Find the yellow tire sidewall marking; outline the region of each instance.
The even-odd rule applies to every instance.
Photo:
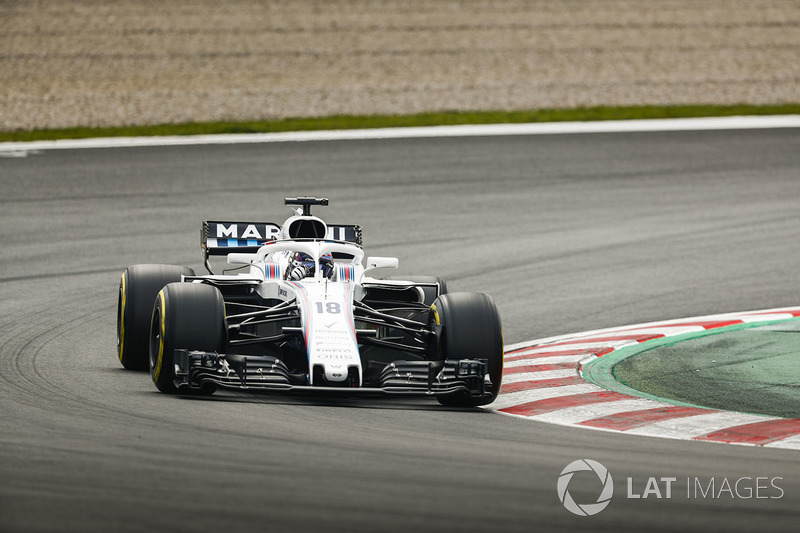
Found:
[[[156,362],[154,375],[153,377],[154,381],[158,381],[162,367],[163,356],[165,344],[165,298],[163,290],[161,290],[158,295],[161,303],[161,319],[160,324],[159,347],[158,357]]]
[[[501,349],[503,353],[501,353],[500,360],[501,364],[500,366],[501,376],[504,370],[504,336],[502,328],[501,329]]]

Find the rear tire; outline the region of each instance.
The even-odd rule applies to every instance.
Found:
[[[487,372],[491,382],[485,385],[491,396],[477,399],[465,393],[459,393],[437,396],[437,400],[443,405],[451,407],[472,407],[489,404],[497,397],[502,384],[503,362],[503,342],[501,321],[495,303],[490,296],[480,293],[450,293],[439,297],[432,307],[432,317],[434,324],[441,326],[441,334],[438,347],[440,359],[487,359]]]
[[[224,300],[219,290],[214,286],[198,283],[169,283],[157,295],[153,309],[150,331],[149,354],[151,377],[158,390],[165,393],[178,393],[175,381],[174,349],[182,349],[224,353],[227,342],[227,330],[225,320]],[[208,387],[197,392],[204,394],[213,393],[214,387]]]
[[[181,280],[181,276],[194,276],[195,272],[191,268],[169,265],[143,264],[128,267],[122,275],[119,290],[117,316],[117,355],[123,367],[130,370],[147,370],[149,342],[150,322],[155,299],[159,291],[167,284]]]

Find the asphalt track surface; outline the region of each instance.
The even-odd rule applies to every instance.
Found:
[[[800,130],[779,130],[362,141],[287,144],[48,151],[25,158],[0,158],[0,262],[0,531],[522,531],[551,530],[633,531],[795,530],[800,522],[800,469],[797,452],[629,436],[536,423],[478,410],[448,410],[426,400],[367,400],[218,394],[206,401],[158,394],[146,374],[123,371],[115,357],[115,314],[119,276],[126,265],[139,262],[182,263],[200,269],[199,231],[202,218],[282,221],[288,211],[280,204],[284,195],[326,195],[332,202],[322,213],[329,221],[363,225],[367,254],[400,256],[402,273],[444,275],[451,291],[486,291],[499,303],[507,343],[572,332],[665,319],[798,304],[797,272],[800,261]],[[559,502],[555,484],[564,466],[583,457],[605,464],[616,482],[610,507],[593,517],[572,516]],[[751,497],[695,497],[686,480],[719,486],[747,477],[754,489],[759,476],[779,485]],[[671,498],[628,499],[626,481],[630,476],[634,493],[641,494],[649,477],[676,477]],[[598,480],[576,475],[569,488],[576,501],[593,503],[600,491]]]

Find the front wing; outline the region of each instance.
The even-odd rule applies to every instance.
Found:
[[[443,395],[455,393],[465,393],[478,398],[490,396],[485,389],[486,361],[474,359],[451,359],[440,361],[396,361],[386,364],[375,381],[361,386],[341,387],[306,386],[304,378],[292,374],[281,360],[273,356],[222,354],[201,351],[175,350],[174,355],[176,386],[180,392],[199,390],[212,385],[229,389],[252,392],[287,391],[309,391],[324,392],[422,395]]]

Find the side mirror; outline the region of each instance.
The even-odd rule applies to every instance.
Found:
[[[372,271],[379,269],[397,269],[399,265],[398,258],[390,257],[368,257],[366,261],[366,267],[365,265],[364,275],[366,275]]]
[[[248,265],[257,260],[257,253],[231,253],[227,255],[227,263],[230,264]]]

